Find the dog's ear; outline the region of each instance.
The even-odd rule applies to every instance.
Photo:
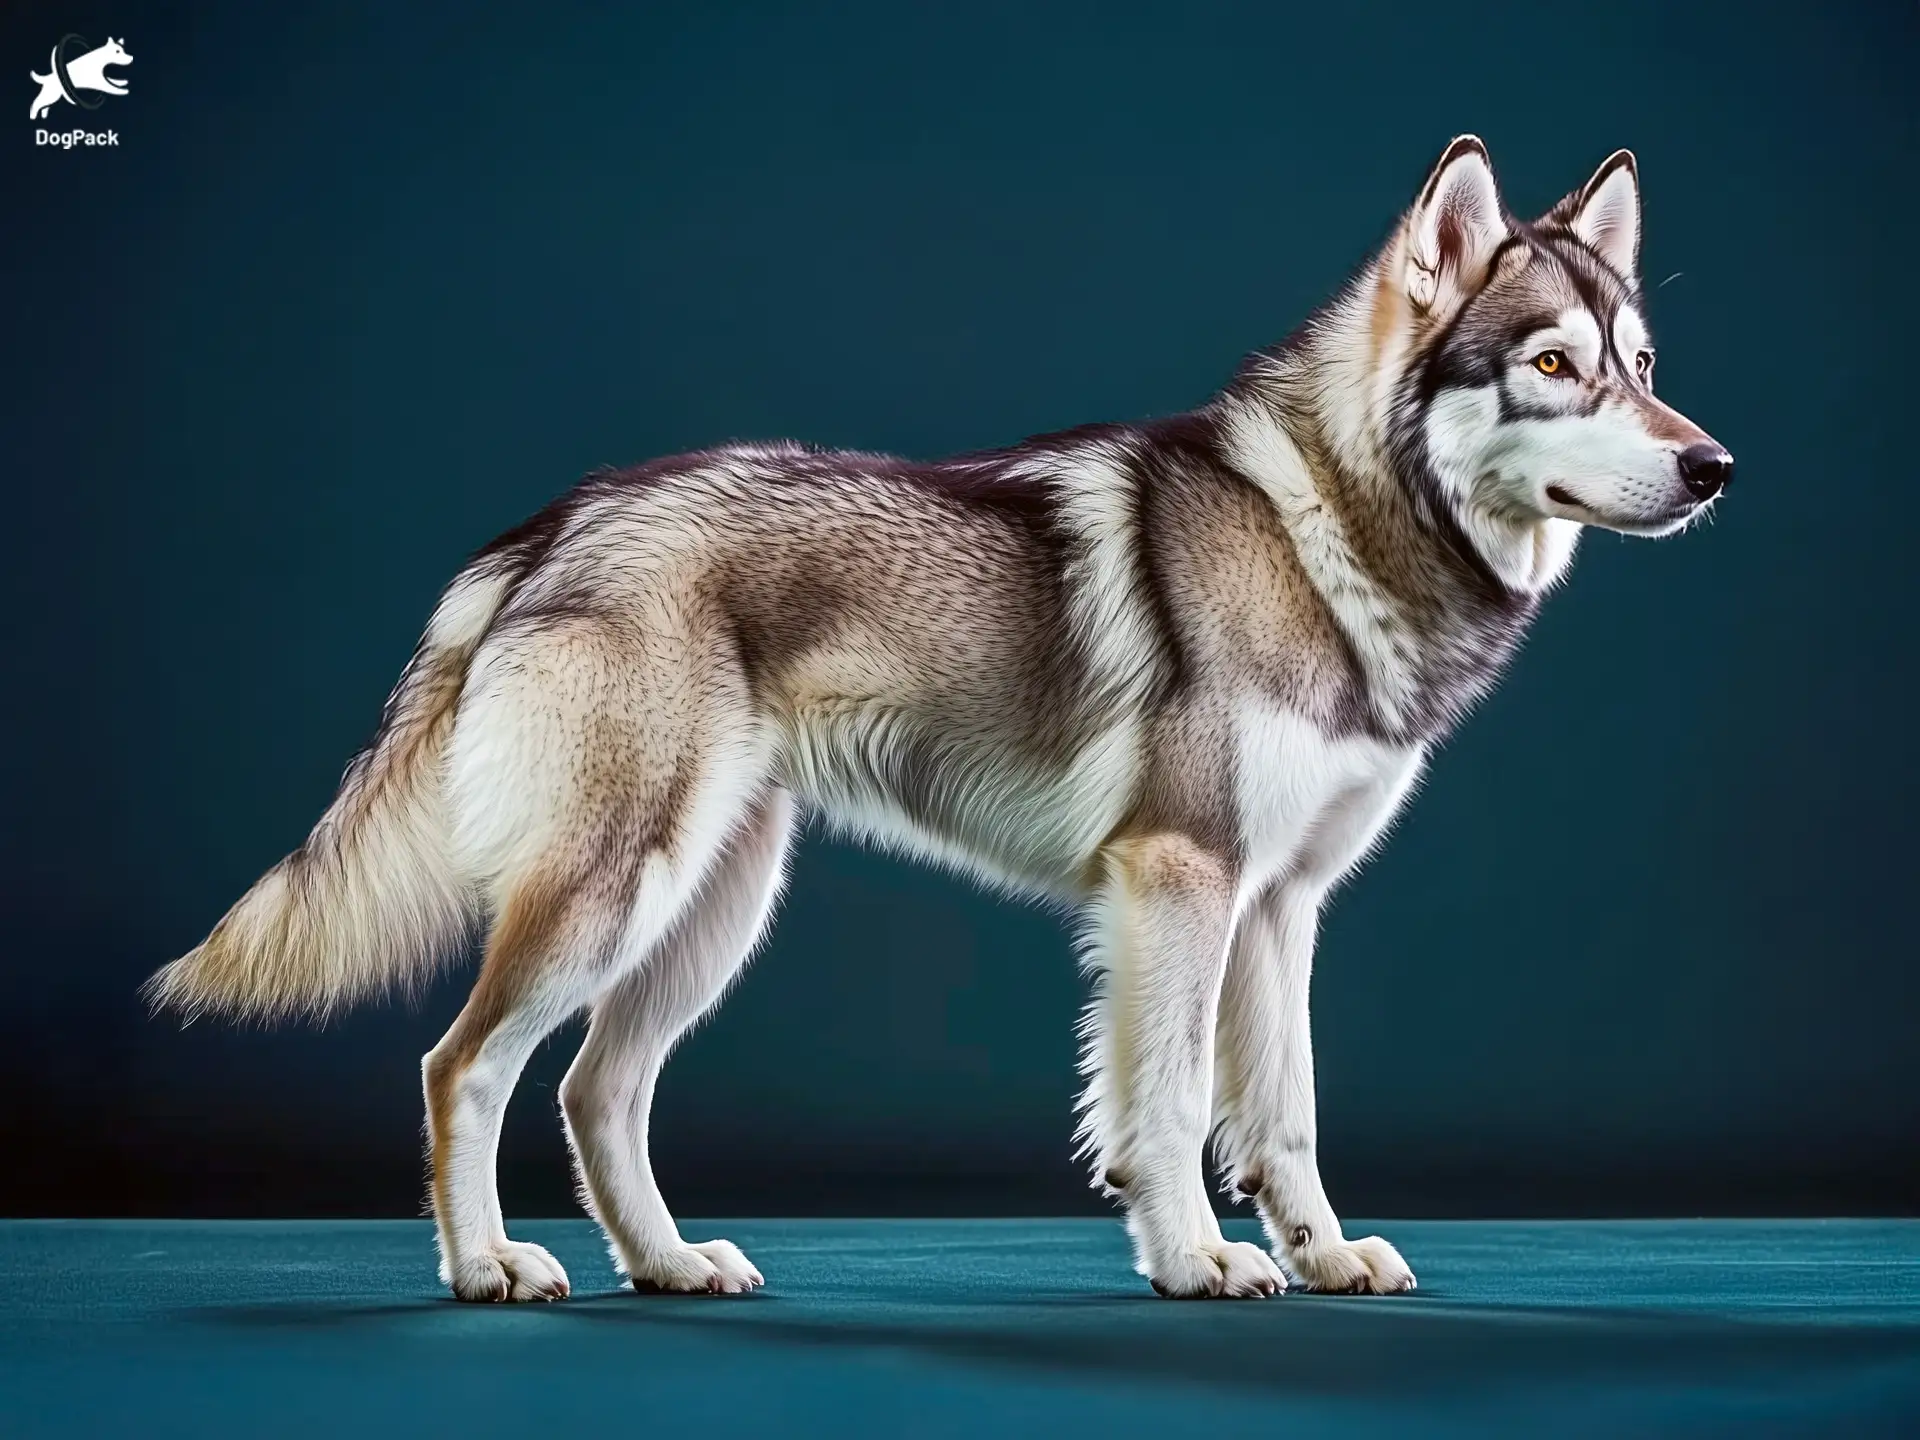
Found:
[[[1486,148],[1476,136],[1464,135],[1452,141],[1433,168],[1408,217],[1404,280],[1408,295],[1420,310],[1441,313],[1452,308],[1481,282],[1494,251],[1508,237],[1509,227]]]
[[[1631,281],[1638,275],[1641,203],[1636,160],[1630,151],[1622,149],[1607,158],[1584,187],[1565,198],[1545,217],[1544,223],[1567,229],[1599,255],[1616,272]]]

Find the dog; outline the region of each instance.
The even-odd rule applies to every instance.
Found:
[[[1089,975],[1078,1139],[1097,1188],[1123,1206],[1138,1270],[1163,1297],[1410,1291],[1416,1277],[1384,1238],[1346,1238],[1318,1175],[1308,993],[1317,917],[1330,890],[1376,846],[1434,750],[1496,680],[1589,525],[1647,537],[1679,532],[1707,513],[1732,476],[1728,451],[1653,393],[1654,358],[1638,278],[1641,198],[1635,158],[1623,150],[1538,221],[1507,213],[1484,144],[1468,135],[1447,146],[1385,245],[1287,341],[1250,357],[1207,405],[1170,419],[1083,427],[937,463],[784,444],[737,444],[592,476],[477,554],[446,589],[369,743],[310,837],[241,898],[201,945],[147,982],[150,1000],[188,1015],[322,1015],[394,985],[416,985],[491,924],[472,997],[422,1065],[442,1281],[465,1301],[556,1300],[570,1285],[552,1255],[505,1232],[493,1177],[503,1109],[530,1051],[570,1015],[592,1017],[560,1096],[582,1196],[635,1290],[733,1293],[761,1285],[762,1274],[727,1240],[684,1241],[652,1177],[646,1137],[657,1075],[679,1038],[714,1007],[768,931],[798,816],[1074,909]],[[1227,1192],[1255,1202],[1269,1246],[1225,1240],[1206,1183],[1209,1143]]]
[[[73,90],[91,90],[122,97],[129,92],[127,82],[104,74],[107,68],[130,64],[133,58],[118,40],[110,37],[106,43],[73,59],[66,68]],[[30,109],[30,119],[42,119],[55,104],[65,101],[81,102],[68,92],[60,77],[60,53],[57,45],[50,57],[50,73],[44,75],[30,71],[30,78],[42,88]]]

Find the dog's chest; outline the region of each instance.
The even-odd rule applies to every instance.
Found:
[[[1377,810],[1394,804],[1418,758],[1414,750],[1361,737],[1331,736],[1294,712],[1265,705],[1249,705],[1238,711],[1235,727],[1235,793],[1247,882],[1257,888],[1282,871],[1315,860],[1320,868],[1342,870],[1355,856],[1338,852],[1354,847],[1354,836],[1375,831]]]

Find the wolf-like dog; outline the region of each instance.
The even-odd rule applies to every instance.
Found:
[[[554,1300],[570,1288],[552,1255],[505,1232],[494,1177],[503,1107],[532,1049],[573,1013],[592,1019],[561,1096],[582,1195],[636,1290],[741,1292],[763,1276],[731,1242],[683,1240],[650,1172],[647,1125],[658,1073],[677,1041],[716,1004],[768,929],[798,816],[1075,908],[1093,995],[1085,1015],[1080,1140],[1096,1185],[1123,1204],[1139,1270],[1164,1297],[1263,1297],[1286,1287],[1385,1294],[1413,1288],[1414,1273],[1383,1238],[1346,1239],[1319,1176],[1307,997],[1317,918],[1327,894],[1376,844],[1434,749],[1497,677],[1588,526],[1659,537],[1701,518],[1732,475],[1728,451],[1657,397],[1638,267],[1641,205],[1636,163],[1625,150],[1536,222],[1509,215],[1479,139],[1453,140],[1382,248],[1290,339],[1249,359],[1210,403],[1173,419],[1083,427],[937,463],[785,444],[735,445],[597,474],[475,556],[443,594],[370,742],[308,840],[256,883],[197,948],[148,982],[152,1000],[188,1014],[320,1015],[395,984],[418,984],[488,921],[484,959],[468,1005],[422,1063],[442,1280],[467,1301]],[[1225,1240],[1206,1183],[1209,1141],[1226,1190],[1256,1203],[1270,1247]]]

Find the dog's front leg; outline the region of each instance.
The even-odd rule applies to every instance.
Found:
[[[1228,862],[1183,835],[1154,835],[1115,842],[1105,851],[1103,884],[1092,909],[1091,960],[1099,975],[1098,995],[1088,1016],[1084,1134],[1104,1183],[1124,1198],[1139,1269],[1163,1296],[1262,1296],[1283,1288],[1279,1270],[1257,1245],[1225,1242],[1211,1206],[1204,1175],[1204,1147],[1210,1123],[1214,1036],[1237,878]]]
[[[1308,997],[1321,887],[1297,879],[1276,884],[1250,906],[1235,935],[1219,1010],[1218,1151],[1237,1190],[1255,1199],[1275,1254],[1298,1281],[1313,1290],[1388,1294],[1414,1288],[1414,1275],[1394,1248],[1376,1236],[1348,1242],[1327,1197],[1318,1170],[1314,1080]]]

